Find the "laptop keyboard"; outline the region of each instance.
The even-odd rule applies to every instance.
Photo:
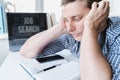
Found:
[[[26,40],[27,39],[17,39],[10,41],[10,45],[14,46],[17,45],[23,45]]]

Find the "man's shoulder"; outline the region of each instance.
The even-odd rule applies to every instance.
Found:
[[[110,17],[109,18],[110,24],[115,25],[119,25],[120,23],[120,16],[112,16]]]
[[[110,17],[109,19],[109,23],[107,31],[112,34],[114,35],[115,34],[120,34],[120,17]]]
[[[109,19],[112,20],[113,23],[119,21],[120,21],[120,16],[110,16]]]
[[[120,34],[120,17],[110,17],[109,19],[109,23],[106,33],[109,43],[111,44],[116,40],[114,39],[118,39],[117,38]]]
[[[116,25],[116,27],[120,26],[120,17],[118,16],[111,16],[113,17],[109,17],[109,22],[110,26],[115,28]]]

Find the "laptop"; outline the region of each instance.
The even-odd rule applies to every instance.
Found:
[[[47,14],[45,13],[8,13],[6,14],[7,16],[7,20],[8,30],[9,46],[10,51],[19,51],[21,47],[27,39],[33,35],[45,30],[48,28],[47,25],[48,27],[47,22]]]

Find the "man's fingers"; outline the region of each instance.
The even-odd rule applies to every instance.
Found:
[[[98,8],[99,12],[104,13],[102,14],[100,15],[102,16],[104,15],[108,17],[109,13],[109,9],[110,9],[109,5],[109,1],[105,0],[102,1],[98,3]]]
[[[96,10],[98,5],[97,2],[93,2],[92,7],[93,10]]]
[[[98,9],[104,9],[106,5],[106,1],[100,1],[98,4]]]
[[[110,2],[109,4],[109,1],[106,1],[105,10],[108,11],[110,7],[109,6]]]
[[[109,3],[110,5],[109,1],[105,0],[106,4],[104,10],[106,14],[106,16],[109,16],[109,12],[110,8]]]

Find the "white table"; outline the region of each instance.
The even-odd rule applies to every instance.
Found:
[[[25,60],[17,53],[13,53],[11,51],[2,65],[0,69],[0,80],[32,80],[32,78],[21,68],[19,64],[21,62],[19,61]]]
[[[9,52],[9,47],[8,38],[3,38],[1,39],[0,37],[0,65],[1,65],[8,54]]]
[[[19,64],[22,60],[26,60],[26,59],[20,56],[18,52],[14,53],[12,52],[11,51],[2,65],[0,69],[0,80],[32,80],[32,78],[26,73],[28,72],[25,72],[21,66]],[[69,55],[69,52],[65,50],[66,51],[62,51],[68,53],[68,54],[66,54],[61,53],[63,56],[66,56],[64,57],[68,60],[77,60],[77,59],[70,55]]]

